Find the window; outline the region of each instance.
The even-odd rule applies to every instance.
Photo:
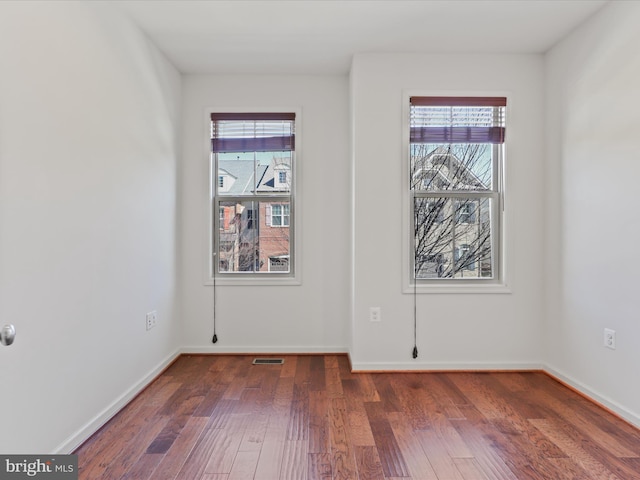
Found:
[[[246,229],[252,229],[256,228],[256,226],[254,222],[254,210],[251,208],[247,208],[246,211]]]
[[[271,226],[276,227],[289,227],[289,205],[285,204],[272,204],[271,207]]]
[[[472,224],[476,222],[477,202],[475,201],[456,201],[456,223],[461,224]]]
[[[432,281],[494,282],[500,280],[501,196],[502,183],[501,178],[505,132],[506,97],[410,97],[409,124],[409,192],[412,230],[411,281],[427,285]]]
[[[270,271],[288,271],[289,267],[289,257],[272,257],[269,259],[270,263]]]
[[[295,140],[295,113],[211,113],[212,209],[218,209],[219,215],[214,219],[212,245],[214,256],[217,260],[212,267],[213,273],[226,277],[241,276],[268,277],[271,273],[275,276],[293,276],[293,227],[292,223],[293,199],[293,175]]]
[[[419,223],[427,222],[442,223],[444,220],[444,202],[434,202],[430,203],[425,203],[425,208],[421,211],[417,213],[423,216],[419,219]]]
[[[463,244],[456,248],[455,261],[461,263],[461,272],[465,273],[464,270],[475,270],[475,257],[471,254],[471,250],[470,246],[466,244]]]

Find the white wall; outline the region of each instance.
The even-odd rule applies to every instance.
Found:
[[[362,54],[355,57],[351,72],[354,180],[354,293],[352,362],[356,369],[485,368],[539,367],[542,363],[542,247],[544,226],[542,200],[544,194],[543,171],[543,63],[541,55],[418,55]],[[402,227],[404,175],[405,161],[402,144],[403,94],[411,89],[412,93],[462,95],[499,93],[508,95],[508,119],[506,153],[506,227],[510,294],[422,294],[418,296],[418,359],[412,360],[413,336],[413,296],[403,292],[402,252],[407,233]],[[381,306],[382,322],[373,324],[368,318],[369,306]]]
[[[612,2],[597,15],[550,51],[546,56],[547,124],[548,151],[547,160],[547,182],[552,188],[547,207],[550,234],[547,239],[548,281],[549,308],[546,327],[547,361],[552,371],[640,425],[640,384],[637,380],[640,361],[640,315],[637,302],[638,290],[637,266],[640,256],[637,241],[640,236],[637,180],[640,175],[640,119],[638,106],[640,101],[640,32],[637,27],[640,21],[640,5],[636,2]],[[617,331],[617,350],[603,348],[603,330],[606,326]]]
[[[177,351],[175,320],[175,247],[177,135],[180,116],[180,76],[134,27],[112,12],[111,7],[95,2],[0,2],[0,324],[14,323],[18,332],[14,345],[0,348],[0,453],[68,452]],[[160,324],[150,332],[144,331],[145,312],[157,309]]]
[[[207,352],[309,352],[346,351],[348,339],[350,299],[349,285],[350,265],[350,189],[348,111],[348,80],[346,76],[329,76],[189,75],[184,78],[184,151],[180,179],[180,242],[181,268],[179,280],[182,295],[183,341],[186,351]],[[296,207],[302,216],[296,231],[300,238],[298,265],[302,270],[300,286],[218,286],[216,316],[218,343],[212,345],[212,287],[205,285],[208,261],[209,189],[209,125],[207,115],[211,108],[282,108],[301,109],[301,141],[296,140],[299,181],[296,191]]]

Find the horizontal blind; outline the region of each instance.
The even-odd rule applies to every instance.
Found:
[[[410,142],[435,144],[450,143],[484,143],[499,144],[505,142],[505,117],[506,97],[410,97]]]
[[[265,113],[211,113],[211,131],[212,151],[217,153],[228,152],[254,152],[277,151],[293,151],[295,147],[295,113]]]

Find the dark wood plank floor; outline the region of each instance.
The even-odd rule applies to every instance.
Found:
[[[286,356],[284,365],[252,365],[253,356],[183,356],[78,450],[80,479],[225,480],[370,480],[539,480],[640,479],[640,432],[542,373],[351,373],[346,355],[317,356]]]

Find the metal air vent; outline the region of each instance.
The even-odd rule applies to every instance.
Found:
[[[255,365],[281,365],[284,363],[284,359],[280,358],[255,358],[252,363]]]

